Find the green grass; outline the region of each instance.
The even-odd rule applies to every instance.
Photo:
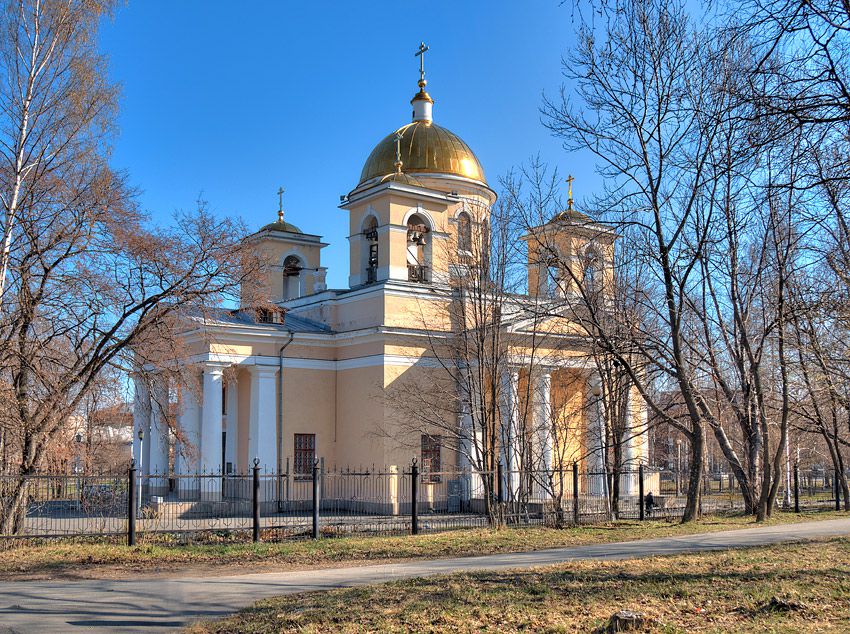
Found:
[[[603,625],[615,611],[626,609],[642,612],[649,622],[642,631],[672,633],[707,632],[727,634],[735,632],[850,632],[850,540],[845,538],[825,542],[765,547],[717,553],[649,558],[615,562],[578,562],[526,571],[460,574],[396,582],[353,589],[311,593],[268,599],[227,619],[188,627],[191,634],[317,632],[590,632]]]
[[[119,543],[50,541],[11,548],[1,554],[3,562],[0,579],[35,577],[119,576],[126,573],[191,572],[193,568],[232,572],[291,569],[392,560],[433,558],[527,551],[563,546],[633,540],[744,528],[757,525],[751,517],[717,516],[684,525],[657,520],[644,522],[624,521],[603,525],[561,529],[535,528],[493,530],[485,529],[470,529],[415,536],[398,536],[348,537],[317,540],[294,540],[254,544],[234,543],[224,536],[205,534],[203,543],[184,543],[186,539],[157,535],[132,548]],[[846,513],[827,512],[810,515],[779,513],[767,524],[847,517]]]

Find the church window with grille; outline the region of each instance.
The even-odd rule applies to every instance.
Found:
[[[366,283],[371,284],[377,282],[377,276],[379,257],[379,250],[377,224],[376,218],[372,217],[367,220],[363,233],[367,245],[366,260]]]
[[[441,441],[440,436],[426,434],[421,435],[421,477],[423,482],[440,482],[441,460]]]
[[[599,290],[600,279],[599,260],[599,256],[594,249],[589,249],[586,254],[583,275],[582,284],[585,294],[594,293]]]
[[[311,478],[316,455],[316,438],[315,434],[294,434],[294,469],[295,477],[301,479]]]
[[[471,220],[469,214],[465,212],[461,212],[457,218],[457,234],[458,250],[463,253],[468,253],[471,249],[472,236],[471,235]]]
[[[408,281],[422,283],[428,283],[430,279],[430,266],[431,246],[429,236],[430,228],[425,219],[415,213],[409,219],[407,225],[407,251]]]

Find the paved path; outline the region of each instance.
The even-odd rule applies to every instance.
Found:
[[[322,570],[253,574],[202,578],[178,577],[171,579],[99,580],[40,582],[0,582],[0,632],[161,632],[172,631],[194,619],[224,616],[267,596],[328,589],[463,571],[512,569],[554,564],[576,560],[611,560],[692,552],[701,552],[845,535],[850,535],[850,518],[667,538],[554,549],[527,553],[507,554]]]

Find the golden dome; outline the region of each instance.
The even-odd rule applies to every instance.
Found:
[[[407,125],[397,131],[402,134],[400,146],[404,173],[435,173],[456,175],[486,183],[482,166],[468,145],[452,132],[427,120],[419,120]],[[360,184],[373,178],[394,173],[396,169],[396,131],[383,139],[373,150],[366,161],[361,174]]]

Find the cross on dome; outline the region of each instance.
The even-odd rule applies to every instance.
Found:
[[[395,165],[397,174],[401,174],[402,170],[403,162],[401,156],[401,140],[403,139],[404,133],[401,131],[397,131],[395,137],[396,135],[396,161]]]
[[[427,82],[425,79],[424,62],[425,57],[424,53],[428,51],[430,47],[424,44],[424,41],[420,43],[420,44],[415,56],[420,58],[420,78],[418,84],[423,89]]]
[[[425,52],[429,51],[430,47],[421,42],[415,56],[420,58],[420,78],[418,82],[419,90],[411,101],[413,108],[413,115],[412,119],[414,122],[421,121],[430,123],[432,120],[432,108],[434,101],[425,90],[427,83],[425,79],[424,60]]]

